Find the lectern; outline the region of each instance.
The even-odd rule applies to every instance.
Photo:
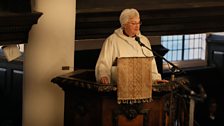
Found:
[[[97,83],[95,80],[95,71],[91,69],[81,69],[53,78],[51,81],[59,86],[63,89],[65,93],[64,118],[64,126],[169,126],[173,125],[173,121],[176,116],[176,100],[173,98],[172,93],[176,89],[173,89],[172,84],[161,85],[157,84],[152,86],[153,90],[152,95],[152,101],[145,103],[138,103],[130,105],[128,104],[117,104],[117,85],[115,84],[106,85]]]

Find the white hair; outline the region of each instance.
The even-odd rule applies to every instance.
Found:
[[[140,17],[139,12],[135,9],[133,8],[129,8],[131,9],[125,9],[121,12],[119,20],[122,28],[124,25],[125,24],[131,19],[137,17],[141,18]]]

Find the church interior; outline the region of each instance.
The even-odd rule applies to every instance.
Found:
[[[209,0],[157,0],[147,1],[141,0],[135,1],[115,0],[111,1],[107,0],[101,0],[97,2],[92,0],[71,0],[67,1],[59,0],[50,0],[46,2],[39,0],[9,0],[0,2],[0,102],[0,126],[94,126],[206,126],[211,125],[215,126],[221,123],[224,113],[224,94],[222,94],[222,78],[224,74],[224,2],[220,0],[213,1]],[[141,15],[141,32],[152,40],[152,49],[161,56],[156,57],[157,67],[163,78],[170,80],[175,76],[175,81],[167,85],[152,85],[152,102],[129,105],[119,105],[116,101],[116,85],[103,85],[96,83],[94,72],[95,65],[104,39],[110,34],[119,26],[118,18],[121,10],[129,7],[138,9]],[[206,33],[206,52],[204,61],[185,63],[186,67],[179,66],[184,72],[177,72],[164,68],[164,56],[170,51],[161,44],[161,36],[192,34],[199,34]],[[10,45],[20,45],[24,45],[24,49],[19,56],[10,61],[7,56],[5,50]],[[210,112],[215,113],[211,118]],[[13,46],[17,50],[17,46]]]

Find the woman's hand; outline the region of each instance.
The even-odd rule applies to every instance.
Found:
[[[166,80],[157,80],[154,82],[158,84],[159,83],[168,83],[170,81]]]
[[[103,76],[102,78],[101,76],[100,83],[105,84],[109,84],[110,82],[108,78],[109,77]]]

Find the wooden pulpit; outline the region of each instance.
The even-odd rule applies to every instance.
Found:
[[[64,90],[65,94],[64,117],[64,126],[169,126],[173,125],[176,111],[175,112],[176,101],[173,97],[172,92],[175,90],[172,86],[172,84],[160,85],[161,84],[152,85],[152,101],[145,103],[122,104],[118,104],[117,99],[117,84],[110,84],[106,85],[97,83],[95,79],[95,71],[91,69],[81,69],[53,78],[51,81],[59,86]]]

